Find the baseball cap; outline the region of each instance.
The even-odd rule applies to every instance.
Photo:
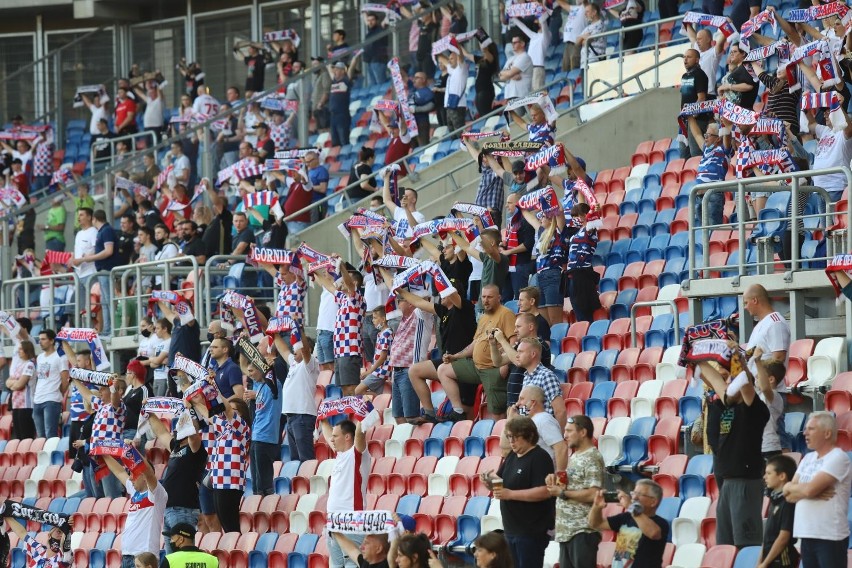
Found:
[[[402,514],[398,514],[399,519],[402,524],[405,531],[411,533],[415,532],[416,528],[416,524],[414,518],[410,516]]]
[[[178,523],[169,530],[165,530],[162,534],[167,537],[176,536],[181,536],[188,539],[194,539],[197,531],[195,527],[188,523]]]
[[[345,63],[341,61],[339,61],[334,64],[334,68],[341,69],[346,69],[347,67]]]

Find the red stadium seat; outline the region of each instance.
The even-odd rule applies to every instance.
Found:
[[[372,458],[376,460],[380,458],[384,455],[384,450],[385,442],[391,438],[394,426],[393,424],[386,424],[384,425],[377,426],[368,432],[368,449]]]
[[[410,438],[405,441],[404,448],[404,452],[406,456],[422,457],[423,453],[423,441],[429,437],[434,424],[428,423],[420,425],[416,426],[412,432]]]
[[[660,464],[659,471],[651,477],[663,488],[664,497],[669,497],[676,496],[678,492],[678,478],[684,474],[688,460],[688,456],[681,454],[673,454],[665,458]]]
[[[620,383],[631,380],[633,368],[638,361],[641,351],[639,348],[624,348],[619,354],[616,363],[611,370],[611,380],[617,383]],[[615,321],[610,327],[611,332],[615,323],[626,320],[626,325],[629,329],[630,318],[624,318]]]
[[[456,535],[456,519],[464,512],[464,508],[467,502],[467,497],[463,496],[450,496],[445,498],[441,513],[435,516],[435,531],[433,541],[439,544],[444,545],[451,541]]]
[[[428,475],[434,472],[437,462],[437,457],[433,456],[424,456],[417,461],[413,472],[409,475],[407,483],[408,489],[408,493],[414,493],[424,497],[428,488]]]
[[[645,263],[641,261],[639,262],[632,262],[626,266],[622,275],[618,281],[618,292],[627,289],[634,289],[638,288],[639,278],[644,271]]]
[[[450,495],[458,495],[469,496],[471,493],[472,480],[477,474],[481,459],[477,456],[467,456],[460,459],[456,467],[455,472],[450,475],[449,480],[449,485]]]
[[[418,508],[418,512],[413,515],[416,523],[416,532],[426,534],[432,540],[434,532],[434,518],[441,512],[444,502],[444,497],[435,495],[430,495],[422,498]]]
[[[262,534],[268,532],[271,524],[271,516],[278,508],[280,496],[275,494],[264,496],[259,506],[258,511],[253,514],[252,526],[254,531]]]
[[[602,342],[602,347],[604,350],[609,349],[622,349],[625,347],[624,342],[624,335],[629,334],[630,318],[620,318],[612,321],[607,332],[603,335]]]
[[[473,421],[469,420],[462,420],[454,424],[449,436],[444,441],[444,455],[455,456],[460,457],[464,455],[464,439],[470,435],[473,425]]]
[[[594,364],[595,359],[597,356],[597,351],[584,351],[575,356],[572,367],[567,370],[567,379],[570,384],[575,384],[588,381],[588,374],[589,370]]]
[[[404,495],[407,489],[406,482],[407,478],[413,471],[418,458],[414,456],[404,456],[396,460],[393,471],[385,478],[386,492],[400,495]]]
[[[676,454],[679,446],[680,432],[682,424],[682,418],[678,416],[673,416],[660,419],[655,428],[654,433],[648,440],[649,449],[653,446],[655,454],[660,460],[663,456],[666,446],[668,445],[669,455]]]
[[[633,378],[640,383],[653,379],[656,373],[656,365],[662,361],[663,347],[648,347],[643,349],[635,366],[634,367]]]
[[[670,228],[670,234],[674,235],[680,232],[687,230],[689,225],[689,211],[687,207],[685,207],[678,210]]]
[[[628,213],[628,214],[621,216],[612,237],[613,242],[623,239],[627,239],[631,238],[632,232],[632,228],[636,225],[638,218],[638,213]]]
[[[580,351],[581,339],[585,336],[589,326],[589,322],[578,322],[570,326],[565,336],[561,342],[561,353],[579,353]]]
[[[396,459],[392,457],[383,457],[373,461],[373,470],[370,474],[368,480],[368,492],[379,495],[384,495],[386,488],[386,479],[393,471],[395,465]]]
[[[665,264],[665,260],[661,259],[657,259],[646,263],[642,274],[639,278],[638,285],[640,290],[641,290],[648,286],[657,286],[659,276],[663,271]]]
[[[653,149],[654,141],[644,141],[639,144],[631,159],[631,166],[635,166],[641,164],[650,164],[650,155]]]
[[[651,302],[657,300],[659,290],[656,284],[656,277],[653,277],[653,284],[648,284],[640,288],[636,298],[636,303],[645,302]],[[651,308],[647,306],[636,308],[635,313],[638,317],[647,316],[651,316]],[[639,278],[651,278],[647,275],[641,276]]]
[[[570,394],[570,398],[565,399],[566,409],[566,416],[572,416],[580,414],[584,414],[585,402],[591,395],[594,385],[589,382],[586,381],[573,384]]]
[[[263,496],[257,495],[251,495],[249,496],[244,496],[240,507],[240,511],[239,515],[240,519],[240,526],[241,532],[248,532],[252,530],[254,513],[257,512]]]
[[[796,386],[800,382],[807,380],[807,359],[813,354],[815,343],[814,339],[799,339],[791,343],[789,351],[789,362],[785,381],[788,387]]]
[[[638,381],[629,380],[617,384],[612,396],[607,402],[607,415],[609,418],[630,416],[630,400],[635,397],[639,385]]]
[[[700,537],[701,543],[705,545],[708,549],[712,547],[716,546],[716,518],[715,517],[709,517],[702,519],[700,527]],[[710,566],[705,560],[702,565]]]
[[[685,379],[674,379],[666,382],[663,386],[660,395],[655,402],[655,414],[659,420],[666,417],[677,415],[678,409],[678,401],[685,393],[688,384]]]

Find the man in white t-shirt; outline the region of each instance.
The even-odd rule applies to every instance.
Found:
[[[469,66],[464,56],[465,51],[462,46],[456,44],[450,46],[450,52],[446,62],[446,67],[448,75],[444,97],[448,129],[452,132],[464,127],[467,114],[467,100],[465,95],[469,73]]]
[[[756,284],[746,289],[742,299],[744,308],[757,322],[752,332],[746,349],[760,348],[763,353],[762,359],[773,358],[787,365],[791,334],[789,325],[784,317],[773,309],[768,293],[762,285]],[[756,374],[756,367],[753,362],[749,362],[749,368],[752,374]]]
[[[507,100],[528,96],[532,89],[533,62],[526,50],[527,44],[527,37],[521,33],[516,33],[511,40],[513,55],[509,57],[499,75],[499,79],[505,82],[504,95]]]
[[[122,534],[122,566],[132,566],[136,555],[146,552],[159,556],[161,535],[163,531],[165,511],[169,495],[158,480],[151,464],[146,459],[144,471],[135,480],[131,480],[124,466],[120,464],[111,456],[105,456],[104,460],[110,470],[126,489],[130,501],[124,530]]]
[[[45,329],[39,333],[39,345],[42,351],[37,357],[36,368],[37,381],[33,401],[33,419],[35,423],[37,436],[41,438],[50,438],[58,435],[62,402],[68,389],[70,377],[68,372],[69,367],[67,359],[57,353],[55,345],[56,333],[50,329]]]
[[[90,111],[91,115],[89,126],[90,133],[92,136],[96,136],[100,134],[98,124],[101,119],[108,119],[106,110],[102,103],[98,94],[90,98],[88,94],[81,94],[81,98]]]
[[[567,469],[568,453],[568,447],[559,423],[554,416],[545,410],[545,400],[546,396],[544,390],[535,385],[524,386],[520,393],[517,403],[508,409],[506,418],[510,420],[513,416],[525,414],[531,418],[537,427],[539,438],[538,444],[549,454],[554,461],[556,471],[563,471]],[[508,440],[505,440],[505,450],[509,449]],[[505,437],[501,437],[501,448],[503,445]]]
[[[850,531],[847,519],[852,478],[852,465],[846,453],[836,445],[838,431],[835,417],[829,411],[812,412],[804,430],[807,446],[811,451],[803,457],[792,481],[784,486],[783,492],[787,501],[796,504],[792,537],[800,539],[803,568],[832,568],[846,565],[848,543]]]
[[[202,85],[198,87],[197,92],[198,96],[193,103],[193,113],[205,117],[213,117],[218,113],[220,104],[213,96],[209,95],[205,86]]]
[[[418,197],[417,191],[411,188],[400,188],[401,194],[399,206],[395,203],[391,195],[389,185],[389,175],[386,171],[384,178],[383,197],[383,202],[393,216],[394,220],[399,223],[398,229],[402,229],[403,233],[406,229],[413,229],[417,224],[425,222],[425,216],[416,209]]]
[[[78,278],[77,295],[81,310],[86,310],[89,302],[88,289],[87,285],[89,278],[96,273],[95,261],[83,261],[84,258],[95,254],[95,249],[98,231],[93,224],[93,210],[87,207],[77,210],[77,217],[80,228],[75,236],[74,255],[71,261]]]
[[[819,140],[813,163],[813,169],[819,169],[845,166],[849,164],[852,159],[852,119],[843,110],[845,102],[841,102],[841,110],[846,118],[847,124],[843,130],[834,130],[832,116],[827,114],[826,127],[818,124],[813,110],[804,111],[807,117],[809,131]],[[813,185],[821,187],[827,191],[833,202],[839,201],[846,186],[846,177],[841,173],[818,175],[813,177]]]
[[[563,42],[565,46],[562,59],[561,68],[563,72],[568,72],[580,66],[580,51],[577,41],[588,23],[585,17],[585,9],[583,3],[575,4],[571,4],[565,0],[556,0],[563,11]]]
[[[713,45],[713,36],[707,28],[695,32],[694,24],[684,24],[690,42],[690,46],[699,52],[699,67],[707,74],[708,80],[708,94],[715,98],[718,67],[726,48],[726,39],[723,34],[718,34],[715,45]]]
[[[333,370],[334,359],[333,344],[333,338],[337,307],[334,295],[323,288],[320,300],[316,325],[317,333],[316,357],[321,370]]]
[[[547,10],[542,10],[541,14],[538,18],[535,23],[539,29],[531,29],[524,24],[522,20],[513,17],[512,21],[529,39],[527,51],[532,62],[533,70],[531,84],[531,91],[535,92],[540,90],[544,87],[545,81],[545,61],[547,53],[551,43],[551,33],[548,24],[549,15]]]
[[[303,335],[301,348],[287,355],[289,368],[282,392],[282,414],[287,417],[286,430],[290,452],[290,459],[302,461],[315,459],[315,452],[313,442],[313,433],[315,428],[317,409],[315,398],[315,391],[320,371],[319,362],[312,355],[314,344],[313,339]],[[277,345],[283,343],[283,339],[275,341]]]
[[[171,144],[171,148],[170,152],[171,156],[171,164],[174,168],[172,173],[173,173],[176,183],[184,184],[184,185],[188,184],[191,171],[191,165],[188,157],[184,154],[182,144],[180,141],[176,141]]]
[[[345,512],[367,510],[367,481],[371,467],[371,457],[367,449],[366,437],[360,422],[345,420],[339,423],[332,428],[326,419],[321,423],[324,436],[336,453],[336,462],[329,479],[327,512]],[[351,559],[346,558],[335,539],[329,538],[327,542],[330,568],[358,568]],[[363,541],[364,535],[350,535],[350,540],[359,545]]]

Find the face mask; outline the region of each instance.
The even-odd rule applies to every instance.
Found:
[[[150,337],[152,334],[152,333],[150,329],[146,329],[141,331],[141,335],[146,338]]]
[[[381,208],[381,206],[372,206],[369,208],[371,212],[376,212],[380,210]]]
[[[214,334],[209,332],[207,334],[207,340],[212,342],[212,341],[214,338]]]
[[[529,410],[528,407],[524,406],[518,406],[517,408],[519,415],[523,416],[527,416],[529,414]]]
[[[49,538],[48,542],[50,550],[57,553],[60,552],[61,548],[61,542],[59,539],[53,538]]]

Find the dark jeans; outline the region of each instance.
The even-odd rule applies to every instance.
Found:
[[[371,362],[374,360],[378,330],[374,325],[371,317],[365,317],[362,326],[362,333],[361,337],[362,341],[363,354],[366,361]]]
[[[33,409],[33,418],[35,425],[37,436],[41,438],[50,438],[60,435],[59,425],[61,410],[61,403],[49,401],[44,403],[35,403]]]
[[[222,527],[222,532],[240,532],[239,512],[240,502],[243,494],[243,490],[233,489],[213,489],[212,492],[214,504],[214,509]]]
[[[597,532],[578,533],[568,541],[560,543],[560,551],[559,562],[560,568],[596,568],[597,549],[601,541],[601,534]]]
[[[269,443],[253,441],[250,448],[251,460],[251,469],[254,495],[269,495],[274,493],[273,478],[273,467],[274,461],[280,459],[280,454],[279,445]]]
[[[545,550],[549,542],[549,538],[546,534],[538,536],[516,535],[505,534],[514,562],[515,568],[541,568],[543,564]]]
[[[37,437],[36,435],[35,424],[33,420],[33,409],[31,408],[12,409],[13,423],[13,431],[15,439],[32,439]]]
[[[316,416],[304,414],[288,414],[286,427],[288,439],[288,443],[290,447],[290,459],[301,461],[315,459],[315,451],[313,443],[313,433],[316,421]]]
[[[489,90],[477,90],[474,102],[479,118],[491,112],[495,97],[495,93],[493,89]]]
[[[331,116],[330,130],[331,134],[332,146],[342,146],[349,143],[350,129],[351,118],[348,113],[333,113]]]
[[[847,553],[848,539],[844,539],[839,541],[833,541],[817,539],[803,538],[801,541],[801,560],[803,568],[830,568],[841,567],[845,565],[847,560]]]

